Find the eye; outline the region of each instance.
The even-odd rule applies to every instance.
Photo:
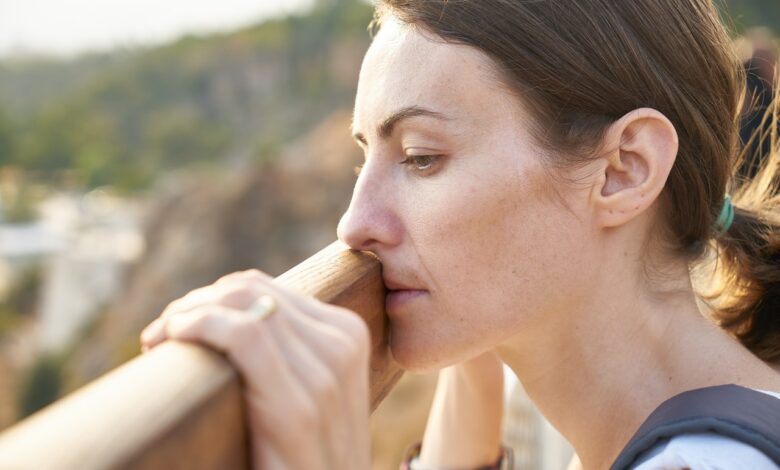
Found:
[[[410,155],[400,164],[405,165],[412,167],[415,171],[424,172],[430,170],[435,164],[440,155]]]

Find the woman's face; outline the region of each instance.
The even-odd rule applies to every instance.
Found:
[[[339,238],[355,249],[372,251],[382,260],[384,280],[389,290],[387,309],[391,324],[391,351],[400,364],[410,370],[429,370],[464,360],[494,347],[537,324],[555,322],[554,314],[581,295],[571,287],[587,268],[588,222],[578,190],[545,172],[541,151],[528,134],[528,119],[521,105],[496,79],[487,56],[474,48],[449,44],[388,17],[367,53],[361,70],[354,114],[353,134],[365,153],[365,162],[355,187],[351,205],[339,224]]]

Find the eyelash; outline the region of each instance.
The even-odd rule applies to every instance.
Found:
[[[415,167],[412,169],[418,172],[423,173],[427,172],[436,162],[440,155],[412,155],[407,157],[404,161],[400,162],[401,165],[405,165],[411,167]],[[430,159],[430,162],[422,168],[417,165],[420,159]],[[362,164],[354,167],[355,176],[359,176],[364,164]]]
[[[406,158],[401,164],[411,167],[415,170],[419,172],[425,172],[431,169],[431,168],[439,157],[439,155],[411,155]],[[430,159],[429,163],[422,168],[416,164],[421,159],[425,160]]]

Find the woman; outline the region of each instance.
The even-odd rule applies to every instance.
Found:
[[[730,177],[735,166],[740,83],[727,36],[709,0],[570,1],[444,0],[383,0],[377,5],[377,34],[362,64],[352,132],[366,155],[350,206],[339,225],[338,237],[354,249],[372,251],[383,261],[393,357],[408,370],[430,370],[461,363],[443,374],[419,462],[427,468],[471,468],[494,462],[499,452],[496,395],[495,371],[499,359],[512,368],[539,409],[573,445],[586,469],[608,468],[643,421],[664,401],[685,391],[724,384],[780,393],[780,377],[764,361],[780,360],[777,319],[779,234],[777,200],[769,198],[776,154],[748,191],[738,191]],[[168,338],[197,341],[227,352],[245,377],[254,442],[257,468],[368,468],[366,365],[367,333],[352,314],[282,290],[259,272],[233,274],[170,305],[141,337],[147,349]],[[701,315],[691,281],[690,268],[708,257],[712,247],[720,256],[719,272],[726,281],[718,313],[739,341]],[[710,450],[722,447],[756,465],[772,465],[764,453],[734,439],[710,441]],[[265,293],[276,299],[278,312],[259,324],[241,311]],[[702,447],[683,438],[683,454],[692,458]],[[473,411],[453,410],[466,402]],[[725,195],[733,191],[734,207]]]

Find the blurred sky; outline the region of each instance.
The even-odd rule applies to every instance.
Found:
[[[103,50],[117,47],[143,45],[165,42],[185,33],[202,33],[231,29],[252,23],[269,16],[277,16],[312,5],[313,0],[220,0],[216,1],[194,0],[0,0],[0,58],[19,53],[40,53],[62,55],[72,55],[83,51]]]

